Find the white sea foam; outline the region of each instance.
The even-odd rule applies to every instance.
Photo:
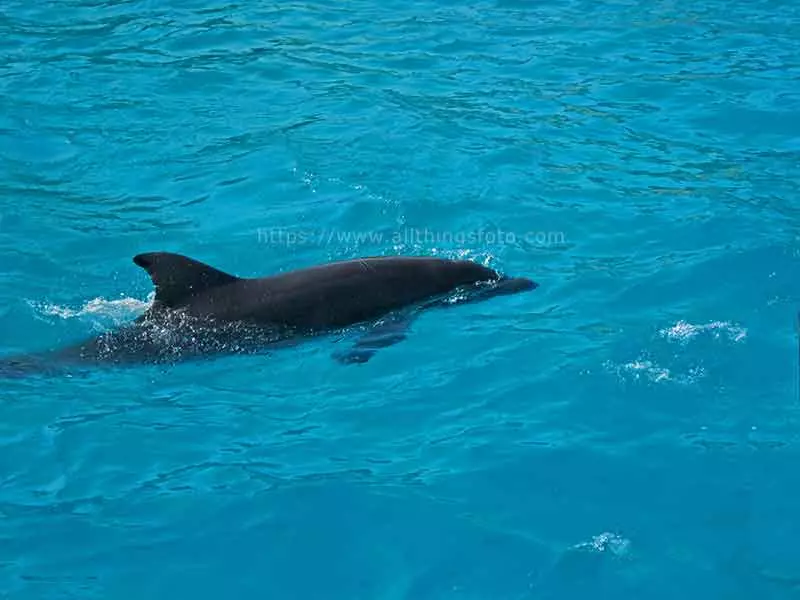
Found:
[[[140,315],[147,309],[154,299],[154,294],[152,291],[146,300],[129,297],[122,297],[118,299],[108,299],[100,297],[92,299],[77,307],[39,302],[30,302],[31,306],[41,315],[56,317],[63,319],[85,319],[107,321],[118,323],[127,321]]]
[[[713,336],[716,340],[724,337],[734,342],[738,342],[742,341],[746,338],[747,332],[745,328],[735,325],[729,322],[720,321],[716,321],[705,324],[696,325],[683,321],[679,321],[671,327],[660,330],[660,335],[671,341],[676,341],[684,343],[702,334],[707,334]]]
[[[691,369],[686,373],[676,373],[666,367],[662,367],[650,360],[644,359],[638,359],[631,362],[620,365],[616,364],[610,362],[606,364],[607,368],[616,372],[618,376],[635,380],[648,380],[655,383],[670,382],[682,384],[690,384],[705,376],[705,370],[700,367]]]
[[[598,553],[610,553],[616,556],[623,556],[627,554],[630,546],[630,541],[616,534],[606,532],[593,537],[591,541],[578,544],[573,547],[574,549],[585,550]]]

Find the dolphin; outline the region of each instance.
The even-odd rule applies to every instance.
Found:
[[[63,369],[88,364],[128,365],[168,363],[226,353],[253,353],[277,346],[296,343],[308,337],[340,331],[358,324],[368,330],[353,346],[333,357],[344,364],[368,362],[378,350],[405,340],[412,319],[423,310],[481,300],[535,289],[539,284],[527,278],[507,276],[471,261],[419,256],[369,257],[335,262],[258,278],[237,277],[184,255],[167,252],[150,252],[134,255],[133,262],[148,273],[155,288],[155,299],[145,312],[131,323],[63,349],[7,358],[0,361],[0,376],[21,376],[31,373],[64,373]]]

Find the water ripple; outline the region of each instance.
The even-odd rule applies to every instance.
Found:
[[[328,339],[264,356],[89,374],[83,379],[10,381],[0,404],[0,588],[14,597],[164,597],[174,589],[187,596],[406,597],[680,597],[791,597],[796,521],[795,323],[800,230],[798,5],[790,2],[619,2],[486,0],[462,6],[451,2],[252,2],[118,0],[6,1],[0,15],[0,301],[4,352],[51,348],[133,319],[152,298],[152,283],[129,259],[142,250],[176,250],[243,275],[260,275],[337,258],[403,252],[468,257],[541,282],[534,295],[446,311],[419,319],[408,339],[359,368],[342,368],[330,356],[351,338]],[[418,228],[452,234],[479,231],[514,233],[505,242],[392,239],[391,233]],[[302,243],[265,240],[261,230],[353,233]],[[523,242],[530,232],[558,233],[559,244]]]

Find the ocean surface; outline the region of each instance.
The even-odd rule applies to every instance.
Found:
[[[792,0],[531,1],[333,0],[228,3],[215,0],[3,0],[0,23],[0,355],[56,348],[135,319],[153,299],[153,283],[131,259],[136,253],[168,249],[239,275],[258,276],[358,256],[410,254],[465,257],[541,284],[534,292],[429,313],[414,323],[407,341],[382,350],[368,364],[342,365],[331,356],[353,340],[337,335],[263,355],[222,357],[176,365],[91,370],[85,377],[28,377],[0,382],[0,599],[262,598],[312,600],[800,599],[800,464],[797,315],[800,304],[800,3]]]

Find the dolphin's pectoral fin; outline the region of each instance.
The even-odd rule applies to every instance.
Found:
[[[365,363],[371,359],[379,350],[399,343],[406,339],[412,321],[412,317],[405,315],[385,319],[371,328],[368,332],[359,337],[355,343],[346,350],[335,352],[332,357],[339,362],[345,364]]]

